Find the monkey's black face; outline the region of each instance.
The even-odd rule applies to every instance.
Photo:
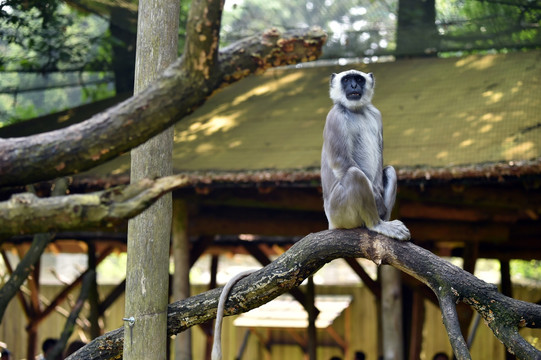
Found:
[[[341,83],[342,87],[347,99],[353,101],[361,99],[363,94],[366,81],[364,77],[358,74],[349,74],[341,78]]]

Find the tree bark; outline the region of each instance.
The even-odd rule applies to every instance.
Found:
[[[482,315],[486,322],[501,342],[521,359],[540,359],[541,352],[525,341],[518,333],[520,327],[541,328],[541,306],[513,299],[498,293],[495,286],[488,284],[426,250],[410,242],[400,242],[363,229],[351,230],[330,230],[308,235],[293,246],[289,250],[266,267],[239,281],[231,292],[225,308],[225,315],[239,314],[255,308],[300,285],[303,280],[317,271],[325,264],[337,258],[350,257],[362,257],[370,259],[379,265],[384,264],[391,265],[409,274],[429,286],[436,294],[440,302],[454,351],[458,359],[469,359],[469,352],[459,343],[463,340],[458,322],[449,321],[456,317],[456,302],[461,301],[469,304]],[[172,335],[214,318],[221,289],[217,288],[169,305],[168,312],[168,334]],[[122,355],[123,330],[119,329],[110,332],[92,342],[68,359],[111,359]]]
[[[125,302],[125,317],[134,319],[135,323],[125,322],[124,330],[127,335],[124,345],[124,358],[128,360],[148,358],[162,360],[167,359],[167,311],[169,283],[169,254],[172,214],[172,195],[169,191],[143,212],[128,221],[128,236]],[[139,4],[134,93],[140,93],[153,82],[166,67],[172,63],[177,56],[180,5],[179,0],[140,0]],[[172,175],[172,157],[174,129],[171,127],[131,151],[131,183],[136,182],[142,179]]]
[[[0,139],[0,186],[23,185],[84,171],[103,163],[127,151],[151,138],[185,116],[191,113],[207,99],[214,90],[239,80],[253,73],[259,73],[270,67],[292,64],[315,59],[321,55],[321,49],[326,39],[326,35],[319,27],[306,30],[296,30],[283,33],[273,30],[240,41],[224,49],[220,52],[214,78],[208,79],[195,73],[186,63],[184,56],[176,60],[161,76],[142,92],[82,123],[58,130],[27,137]]]
[[[161,178],[154,180],[144,179],[134,184],[118,186],[107,190],[86,194],[78,194],[45,198],[40,198],[30,193],[24,193],[13,195],[8,201],[0,202],[0,238],[18,234],[28,234],[57,231],[71,229],[88,229],[98,227],[111,227],[120,220],[132,218],[143,211],[164,194],[170,191],[191,184],[190,179],[182,175],[176,175]]]

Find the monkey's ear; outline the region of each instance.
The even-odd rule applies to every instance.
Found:
[[[330,85],[332,88],[334,78],[335,78],[337,74],[336,73],[332,73],[330,77]]]
[[[373,73],[369,73],[368,75],[369,75],[372,81],[372,88],[376,87],[375,86],[375,79],[373,75]]]

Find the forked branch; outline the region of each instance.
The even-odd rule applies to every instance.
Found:
[[[509,298],[497,292],[495,287],[490,285],[422,248],[409,242],[399,242],[363,229],[325,231],[308,235],[293,246],[285,253],[270,264],[238,282],[232,290],[226,305],[225,314],[230,315],[238,314],[255,308],[300,285],[303,280],[317,271],[325,264],[337,258],[352,257],[363,257],[371,260],[378,264],[389,264],[413,276],[429,286],[438,296],[445,312],[449,311],[451,315],[446,315],[446,323],[457,359],[470,359],[469,351],[463,346],[464,340],[459,332],[458,322],[453,319],[453,308],[456,301],[462,301],[471,305],[480,313],[499,339],[521,359],[541,359],[541,353],[518,335],[518,327],[538,328],[541,323],[541,306]],[[168,312],[168,335],[176,334],[193,326],[214,318],[221,289],[214,289],[169,305]],[[96,339],[67,359],[110,359],[120,357],[122,353],[123,327],[110,332]],[[134,326],[138,326],[136,318]]]

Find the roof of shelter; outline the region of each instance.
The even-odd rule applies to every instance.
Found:
[[[458,58],[438,58],[408,59],[383,63],[313,66],[272,69],[259,76],[253,76],[220,90],[190,116],[177,123],[175,130],[174,167],[176,172],[221,172],[282,171],[288,169],[315,169],[319,168],[322,134],[326,115],[332,104],[328,94],[329,74],[352,68],[374,73],[376,80],[376,90],[373,102],[382,112],[384,128],[385,163],[401,168],[446,168],[480,164],[532,160],[537,164],[541,154],[541,50],[493,55],[475,55]],[[92,170],[92,175],[119,174],[127,172],[129,166],[128,155]]]

